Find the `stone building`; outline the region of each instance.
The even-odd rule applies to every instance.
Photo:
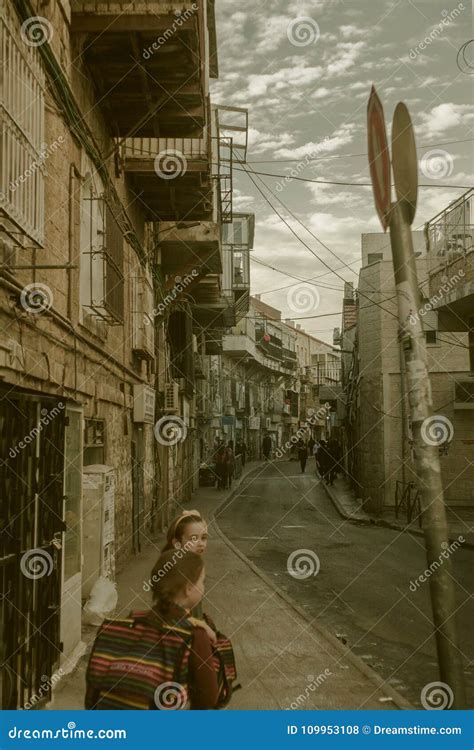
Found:
[[[98,576],[110,578],[158,525],[163,525],[196,485],[199,463],[198,416],[196,408],[197,360],[220,350],[224,328],[232,324],[234,308],[243,302],[238,282],[223,289],[222,224],[232,222],[231,160],[232,126],[224,133],[225,115],[209,101],[209,79],[218,75],[213,1],[122,3],[58,0],[48,2],[1,3],[3,78],[0,256],[0,416],[2,459],[0,515],[2,599],[0,609],[0,629],[3,635],[2,708],[22,707],[65,658],[72,663],[81,651],[81,608]],[[245,159],[246,111],[238,110],[238,131],[245,140],[233,142]]]
[[[381,512],[384,506],[394,506],[397,491],[417,481],[413,462],[410,417],[407,400],[403,357],[398,338],[398,315],[389,238],[381,233],[362,235],[362,267],[360,273],[356,304],[352,305],[350,315],[346,309],[342,337],[343,347],[353,351],[351,361],[345,360],[343,379],[347,402],[346,419],[346,452],[348,456],[348,470],[355,491],[370,511]],[[470,412],[457,406],[459,386],[471,378],[467,327],[446,328],[441,326],[441,318],[428,300],[433,293],[433,276],[429,276],[430,262],[426,252],[425,232],[413,232],[414,244],[422,304],[420,312],[424,326],[435,416],[432,431],[447,432],[440,445],[441,467],[446,502],[452,506],[472,505],[474,472],[468,457],[473,433],[469,428]],[[354,309],[357,329],[354,335]]]

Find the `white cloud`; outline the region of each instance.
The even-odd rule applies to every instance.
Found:
[[[420,132],[424,132],[424,137],[428,138],[441,135],[451,128],[461,126],[466,126],[474,121],[474,106],[466,104],[443,103],[432,108],[430,112],[422,113],[420,117]]]
[[[355,126],[351,123],[347,123],[342,125],[332,136],[325,138],[318,142],[309,142],[298,147],[294,147],[290,149],[286,148],[279,148],[275,155],[280,158],[289,158],[302,159],[307,156],[334,152],[341,147],[352,142]]]

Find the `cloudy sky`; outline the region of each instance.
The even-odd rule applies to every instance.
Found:
[[[373,82],[384,105],[388,134],[395,105],[401,100],[407,104],[414,122],[420,166],[419,182],[428,185],[472,185],[472,142],[457,142],[473,138],[472,75],[459,69],[456,56],[461,45],[471,38],[471,1],[457,3],[440,0],[244,0],[216,0],[220,77],[211,87],[214,102],[249,108],[249,146],[247,158],[250,169],[286,177],[253,176],[256,186],[247,174],[235,170],[234,210],[256,212],[256,239],[252,265],[252,293],[262,293],[262,299],[282,310],[284,318],[337,312],[341,308],[342,279],[329,271],[324,262],[346,280],[357,283],[361,233],[381,231],[369,187],[320,184],[289,179],[291,173],[313,180],[368,183],[366,103]],[[418,228],[464,191],[457,188],[420,188],[414,228]],[[306,331],[331,342],[333,327],[341,324],[339,315],[300,321]],[[309,312],[307,297],[298,302],[301,280],[320,278],[312,288],[313,304]],[[318,259],[299,241],[262,196],[256,185],[264,192],[297,235],[322,259]],[[257,261],[285,272],[280,274]]]

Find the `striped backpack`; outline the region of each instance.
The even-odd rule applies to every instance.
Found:
[[[95,640],[87,668],[87,687],[85,709],[105,710],[130,709],[149,709],[174,710],[189,707],[189,661],[195,624],[185,618],[176,621],[164,622],[152,611],[132,611],[128,618],[117,620],[105,620]],[[219,697],[217,709],[227,705],[232,694],[232,681],[236,675],[232,646],[229,640],[222,636],[222,645],[218,642],[214,648],[213,660],[218,675]]]

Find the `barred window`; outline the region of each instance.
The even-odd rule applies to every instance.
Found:
[[[27,235],[40,244],[44,243],[44,157],[44,90],[45,80],[38,50],[24,41],[21,35],[18,21],[11,3],[1,3],[0,14],[0,41],[2,53],[2,77],[0,81],[0,95],[3,103],[0,111],[1,139],[0,169],[2,186],[1,203],[6,215]]]

